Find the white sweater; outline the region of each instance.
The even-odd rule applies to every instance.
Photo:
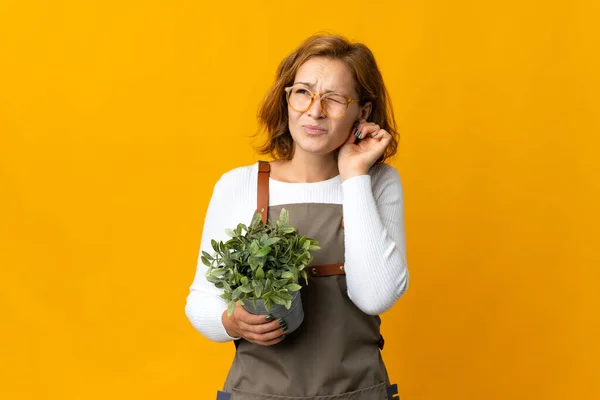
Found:
[[[395,168],[386,164],[372,166],[368,175],[355,176],[341,183],[340,175],[324,181],[311,183],[289,183],[271,179],[269,185],[269,206],[297,203],[320,203],[343,204],[345,256],[344,260],[349,299],[366,314],[377,315],[391,308],[407,288],[409,277],[407,267],[403,207],[403,191],[400,176]],[[199,260],[203,250],[212,255],[211,238],[217,241],[228,241],[225,228],[234,229],[240,222],[248,225],[257,207],[257,185],[258,163],[247,166],[239,167],[224,173],[214,186],[204,223],[195,277],[190,289],[185,308],[186,315],[195,328],[208,339],[218,342],[224,342],[236,339],[226,333],[221,318],[227,307],[226,301],[218,296],[223,292],[205,279],[207,267]]]

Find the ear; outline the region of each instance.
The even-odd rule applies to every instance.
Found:
[[[368,119],[371,114],[372,110],[372,104],[371,102],[367,102],[366,104],[361,107],[359,115],[359,119],[369,120]]]

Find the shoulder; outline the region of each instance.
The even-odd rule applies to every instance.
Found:
[[[402,195],[402,184],[400,175],[398,171],[394,166],[384,163],[376,164],[369,169],[369,174],[371,177],[371,183],[374,195],[377,197],[383,193],[391,191]]]
[[[373,185],[373,186],[377,186],[382,185],[393,183],[400,183],[401,179],[398,170],[394,166],[383,163],[373,165],[369,171]]]
[[[217,186],[222,189],[246,187],[250,182],[254,182],[256,179],[258,171],[258,163],[254,163],[249,165],[240,166],[229,170],[223,173],[219,179],[216,185]]]
[[[256,197],[258,168],[258,163],[241,166],[225,171],[218,179],[213,188],[213,196],[216,201],[221,201],[230,205],[236,203],[245,203]]]

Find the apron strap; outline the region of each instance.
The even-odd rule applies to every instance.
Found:
[[[265,225],[267,224],[267,220],[269,204],[269,188],[270,166],[269,162],[260,160],[258,162],[257,198],[257,208],[256,213],[260,213],[262,220]],[[344,264],[342,263],[335,264],[327,264],[310,266],[308,270],[311,276],[320,277],[335,275],[345,275]],[[341,226],[344,227],[342,216]]]
[[[335,275],[345,275],[344,263],[335,263],[337,264],[332,264],[310,265],[308,267],[308,272],[310,276],[317,277],[321,277]]]
[[[263,224],[267,225],[267,221],[269,202],[269,186],[270,166],[269,162],[265,161],[259,160],[258,169],[257,194],[257,208],[256,213],[261,213]]]

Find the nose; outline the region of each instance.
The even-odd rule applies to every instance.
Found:
[[[325,116],[321,108],[321,99],[320,95],[316,95],[314,98],[313,102],[309,108],[308,111],[308,116],[315,118],[320,118],[325,117]]]

